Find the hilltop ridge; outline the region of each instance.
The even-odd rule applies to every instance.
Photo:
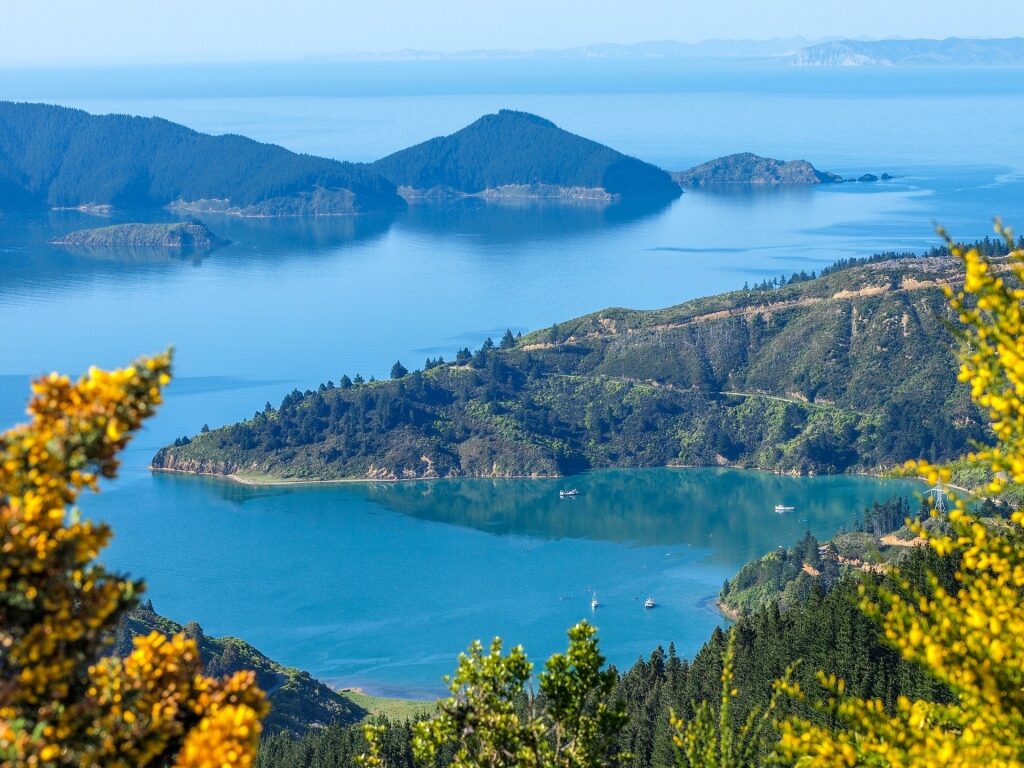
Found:
[[[398,186],[401,194],[408,199],[472,195],[490,198],[551,198],[608,201],[630,198],[674,199],[680,192],[666,172],[655,166],[620,153],[606,146],[563,130],[547,119],[529,113],[503,109],[497,113],[486,115],[451,135],[434,138],[388,156],[372,164],[371,168]]]

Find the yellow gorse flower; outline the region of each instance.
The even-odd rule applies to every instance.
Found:
[[[1007,528],[988,528],[969,513],[963,499],[953,495],[949,535],[930,537],[920,525],[917,530],[939,554],[957,553],[961,559],[956,591],[945,591],[933,577],[926,593],[915,592],[908,581],[899,583],[900,594],[888,589],[865,590],[861,608],[879,623],[888,642],[906,658],[922,664],[954,693],[953,704],[938,704],[901,698],[894,712],[886,712],[881,702],[844,696],[840,681],[822,676],[820,681],[833,697],[825,706],[839,725],[832,731],[796,717],[783,722],[776,756],[783,762],[803,766],[985,766],[991,768],[1024,765],[1024,512],[1015,512]],[[1009,257],[993,263],[975,249],[964,250],[950,243],[952,255],[965,266],[962,289],[946,288],[947,297],[964,328],[960,380],[969,383],[973,400],[988,414],[995,437],[994,447],[980,449],[967,459],[992,471],[991,493],[998,493],[1010,485],[1024,484],[1024,288],[1024,252],[1013,249],[1012,233],[997,223],[996,231],[1006,239]],[[911,461],[905,467],[932,483],[950,481],[950,468]],[[786,692],[799,699],[805,695],[798,686],[786,684]]]
[[[0,436],[0,766],[140,766],[176,764],[182,766],[251,766],[267,704],[249,672],[218,681],[202,676],[198,647],[182,634],[169,639],[157,633],[136,640],[134,650],[126,660],[102,656],[122,615],[135,604],[144,585],[108,573],[95,559],[112,536],[108,526],[82,520],[72,506],[83,489],[98,490],[97,479],[115,477],[118,466],[117,454],[161,402],[162,390],[170,380],[170,353],[165,353],[113,372],[93,368],[77,382],[54,372],[33,382],[29,422]]]

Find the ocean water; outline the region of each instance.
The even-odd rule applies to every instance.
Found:
[[[387,692],[431,695],[468,641],[500,634],[541,657],[561,647],[566,626],[589,612],[588,589],[596,589],[604,606],[594,616],[610,659],[623,666],[662,642],[692,654],[721,619],[706,603],[741,563],[810,529],[823,536],[850,522],[860,506],[913,487],[869,478],[793,478],[707,470],[602,471],[567,481],[584,491],[575,503],[557,500],[558,482],[483,481],[253,490],[213,480],[151,475],[146,468],[153,451],[177,436],[242,418],[293,389],[352,374],[384,376],[397,358],[409,367],[504,333],[540,327],[607,306],[656,307],[880,250],[919,250],[936,244],[936,222],[963,239],[989,234],[993,215],[1024,223],[1024,149],[1017,138],[1024,114],[1024,76],[1016,69],[803,70],[765,65],[596,62],[307,64],[284,67],[78,72],[0,71],[0,98],[57,102],[93,111],[162,116],[205,131],[238,133],[339,159],[371,160],[504,107],[531,110],[577,132],[673,170],[738,150],[811,161],[820,168],[850,175],[889,172],[893,181],[795,189],[692,191],[666,207],[449,204],[416,207],[395,217],[277,221],[200,217],[233,244],[198,261],[144,252],[74,253],[46,244],[56,234],[108,221],[70,211],[32,217],[0,211],[0,424],[22,417],[29,376],[54,369],[75,372],[175,345],[177,374],[164,408],[128,450],[122,478],[81,503],[86,513],[112,522],[117,533],[106,562],[147,579],[157,609],[182,622],[196,617],[210,633],[243,636],[274,657],[330,679]],[[793,499],[799,511],[776,517],[770,507]],[[660,602],[656,611],[636,610],[649,592]],[[110,221],[138,219],[120,212]]]

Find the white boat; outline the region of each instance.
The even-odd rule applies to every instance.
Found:
[[[775,513],[780,514],[787,512],[791,512],[795,510],[795,507],[791,506],[786,506],[781,504],[777,504],[774,508]]]
[[[599,605],[599,604],[598,600],[596,596],[596,592],[595,591],[592,595],[591,606],[592,610],[596,609]]]
[[[649,597],[645,600],[644,605],[645,609],[651,609],[655,607],[656,603],[652,597]]]
[[[558,495],[562,498],[571,497],[575,497],[579,495],[578,489],[574,488],[569,490],[560,490]]]

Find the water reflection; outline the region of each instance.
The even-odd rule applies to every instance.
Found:
[[[409,206],[408,211],[397,220],[401,228],[441,237],[458,236],[472,236],[487,244],[504,244],[567,238],[586,233],[599,232],[636,223],[663,214],[676,201],[628,201],[613,203],[589,201],[558,202],[535,200],[486,201],[478,198],[463,198],[454,200],[418,202]]]
[[[838,528],[851,528],[864,507],[900,494],[912,498],[924,487],[915,481],[884,479],[862,476],[792,477],[763,472],[713,468],[656,468],[593,471],[567,479],[463,479],[390,483],[315,484],[286,486],[248,486],[220,479],[158,475],[153,478],[168,493],[180,492],[182,482],[195,484],[224,501],[242,504],[260,498],[287,496],[326,508],[343,508],[358,496],[407,516],[481,531],[500,536],[526,536],[544,540],[581,539],[645,546],[688,546],[709,549],[729,562],[743,562],[783,544],[789,544],[808,528],[821,536],[831,536]],[[580,490],[576,498],[560,498],[559,491],[569,485]],[[796,508],[792,513],[777,515],[772,508],[779,502]]]
[[[911,496],[921,489],[915,482],[849,476],[829,477],[790,477],[761,472],[703,468],[656,468],[643,470],[606,470],[592,472],[566,480],[486,480],[476,479],[358,485],[354,490],[393,510],[414,517],[463,526],[502,535],[513,534],[549,539],[578,538],[646,545],[686,545],[711,548],[729,558],[757,556],[801,534],[806,528],[828,536],[841,527],[850,527],[864,506],[900,494]],[[580,491],[576,498],[560,498],[558,491],[569,483]],[[782,502],[797,509],[790,515],[776,515],[772,507]]]

